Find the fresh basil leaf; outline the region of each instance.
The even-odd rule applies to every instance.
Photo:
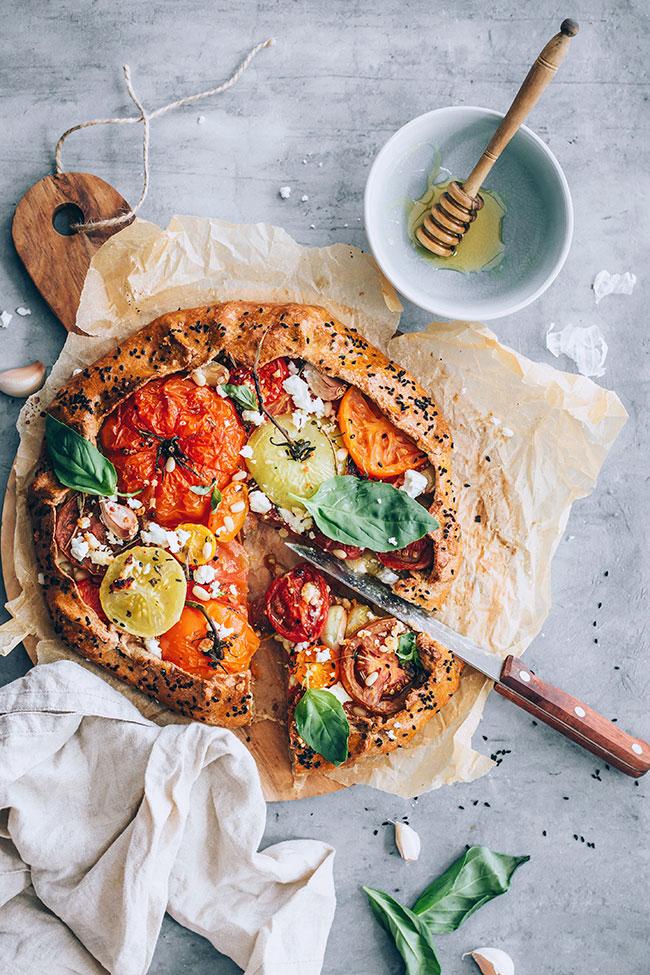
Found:
[[[412,632],[407,632],[400,635],[399,639],[398,648],[396,654],[399,659],[404,662],[413,662],[419,665],[420,663],[419,656],[416,645],[416,635]]]
[[[222,499],[222,494],[220,490],[215,485],[212,492],[211,499],[211,509],[212,511],[216,510]]]
[[[228,396],[234,400],[247,410],[258,410],[259,407],[256,393],[247,385],[236,385],[228,383],[220,386],[220,389]]]
[[[190,486],[189,490],[193,493],[200,496],[204,496],[208,494],[212,490],[214,486],[214,482],[209,483],[211,484],[205,485]]]
[[[308,499],[297,498],[311,514],[319,530],[329,538],[344,544],[362,547],[377,552],[396,551],[439,528],[439,524],[424,507],[405,493],[384,482],[365,480],[349,475],[333,476],[322,483],[314,495]]]
[[[431,931],[414,912],[405,907],[388,894],[366,887],[362,887],[368,896],[371,909],[377,920],[393,938],[396,946],[404,961],[407,975],[440,975],[441,969]]]
[[[83,493],[110,497],[116,493],[117,481],[117,474],[114,466],[92,443],[65,424],[49,414],[46,417],[46,442],[57,478],[64,485]]]
[[[412,909],[421,919],[433,935],[456,930],[464,920],[490,900],[506,892],[509,888],[513,874],[518,867],[529,860],[530,856],[514,857],[493,852],[483,846],[473,846],[457,859],[443,874],[423,891]]]
[[[296,726],[298,733],[310,747],[327,761],[337,766],[345,762],[348,756],[348,743],[350,728],[344,709],[335,695],[324,689],[307,689],[299,701],[295,711]]]

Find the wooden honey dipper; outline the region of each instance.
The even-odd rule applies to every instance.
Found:
[[[479,194],[480,187],[501,153],[525,120],[547,86],[567,54],[571,40],[579,31],[578,23],[566,18],[561,24],[560,31],[546,45],[531,68],[507,113],[501,122],[481,157],[464,183],[452,181],[415,233],[420,244],[433,253],[442,257],[451,257],[483,205],[483,201]]]

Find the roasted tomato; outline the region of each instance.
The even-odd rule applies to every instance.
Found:
[[[223,490],[221,500],[215,510],[211,510],[208,520],[208,526],[219,541],[226,542],[234,539],[241,530],[249,510],[248,489],[244,480],[231,481]]]
[[[338,652],[325,646],[314,645],[300,649],[291,664],[291,670],[294,677],[302,687],[314,689],[326,688],[337,682],[339,674]]]
[[[103,622],[108,623],[108,620],[101,604],[100,597],[100,587],[98,581],[90,578],[81,580],[75,583],[82,599],[88,606],[94,610]]]
[[[245,430],[232,403],[209,386],[197,386],[191,379],[175,375],[168,378],[153,380],[126,400],[106,419],[100,434],[102,448],[118,471],[121,490],[128,492],[146,489],[137,497],[152,513],[156,521],[172,528],[180,522],[206,522],[210,512],[210,492],[199,496],[189,488],[214,483],[220,489],[229,481],[241,462],[240,451],[246,440]],[[170,457],[175,461],[172,471],[166,470]]]
[[[329,590],[324,578],[316,569],[305,563],[301,563],[289,572],[273,581],[267,590],[266,599],[266,613],[273,627],[279,634],[296,643],[317,640],[323,631],[329,608]]]
[[[332,552],[335,550],[340,551],[345,553],[345,558],[350,560],[357,559],[362,555],[363,550],[359,547],[341,543],[329,538],[317,530],[313,532],[314,537],[313,540],[315,544],[326,551]]]
[[[417,677],[417,669],[413,664],[401,662],[397,655],[399,635],[396,631],[404,632],[404,627],[393,618],[383,618],[363,625],[341,647],[340,668],[341,680],[348,694],[371,714],[388,715],[401,709]]]
[[[433,563],[433,547],[430,539],[426,536],[411,543],[404,548],[390,552],[384,552],[376,553],[379,560],[387,567],[397,571],[406,570],[416,571],[428,568]]]
[[[415,443],[382,414],[376,406],[354,387],[350,387],[341,400],[338,413],[338,422],[346,448],[360,472],[377,479],[389,479],[410,469],[416,469],[428,463],[428,458],[417,447]]]
[[[206,565],[216,570],[215,580],[220,586],[220,600],[229,604],[237,611],[246,615],[247,607],[249,559],[247,552],[239,542],[232,540],[226,543],[218,542],[215,558]],[[188,586],[188,599],[194,599],[192,581]]]
[[[283,388],[283,383],[290,375],[286,358],[280,357],[269,362],[258,369],[258,377],[265,407],[274,417],[284,412],[290,398]],[[247,385],[255,392],[255,387],[251,370],[243,366],[238,366],[230,372],[229,384],[238,385]]]
[[[216,636],[202,611],[186,605],[180,619],[168,632],[159,637],[162,659],[173,662],[187,672],[206,678],[218,673],[238,673],[248,669],[252,657],[259,645],[259,639],[243,615],[218,599],[202,604],[216,631]]]

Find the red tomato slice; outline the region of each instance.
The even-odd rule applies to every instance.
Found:
[[[341,543],[329,538],[319,531],[314,531],[314,536],[313,540],[316,545],[329,552],[336,550],[344,551],[347,559],[356,559],[361,556],[363,549],[359,547]]]
[[[271,624],[279,634],[294,642],[312,641],[319,638],[324,628],[329,608],[329,590],[324,578],[316,569],[305,563],[301,563],[288,573],[274,580],[268,588],[266,596],[266,611]]]
[[[219,488],[224,487],[240,464],[240,451],[246,441],[246,433],[233,404],[208,386],[199,387],[189,378],[176,375],[151,381],[121,404],[105,421],[100,434],[102,449],[118,470],[120,489],[127,492],[139,490],[148,481],[146,488],[138,497],[158,523],[171,527],[183,522],[206,522],[210,512],[210,494],[196,495],[189,488],[214,483]],[[168,457],[175,459],[175,468],[171,471],[165,470]]]
[[[280,357],[267,363],[258,369],[258,377],[265,407],[274,416],[285,412],[285,405],[290,398],[283,388],[283,383],[290,375],[286,358]],[[232,385],[247,385],[255,392],[255,387],[251,370],[243,366],[239,366],[231,371],[229,381]]]
[[[82,599],[88,606],[94,610],[103,622],[108,623],[108,619],[102,607],[99,594],[100,590],[99,584],[94,579],[83,579],[75,583]]]
[[[433,548],[430,539],[425,536],[403,548],[392,552],[380,552],[376,553],[378,559],[386,566],[394,570],[408,570],[415,571],[427,569],[433,563]]]

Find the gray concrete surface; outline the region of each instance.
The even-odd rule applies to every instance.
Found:
[[[326,4],[280,0],[75,2],[71,0],[2,0],[0,242],[0,310],[30,305],[32,317],[14,319],[0,337],[1,362],[8,367],[39,358],[51,366],[65,335],[39,297],[11,248],[10,225],[15,205],[31,184],[51,170],[54,144],[62,129],[82,120],[129,111],[119,67],[128,62],[145,105],[157,105],[223,80],[250,45],[273,34],[278,39],[230,94],[152,123],[152,190],[142,215],[164,225],[174,211],[280,224],[304,244],[347,241],[363,247],[362,195],[369,164],[394,129],[426,109],[461,102],[505,109],[531,61],[566,13],[580,21],[581,31],[564,66],[529,121],[557,155],[569,179],[576,210],[576,235],[566,266],[550,290],[529,309],[493,324],[501,339],[533,358],[550,361],[543,339],[549,322],[601,325],[610,348],[604,385],[616,390],[631,415],[591,497],[576,504],[553,566],[553,610],[543,632],[526,655],[530,665],[641,736],[650,737],[648,595],[648,208],[642,204],[648,169],[648,6],[641,0],[576,0],[565,10],[543,0],[435,3],[413,0],[331,0]],[[648,786],[613,772],[494,695],[475,739],[486,753],[507,749],[504,762],[483,780],[403,801],[361,787],[326,798],[269,806],[266,842],[313,835],[335,845],[338,909],[323,971],[328,975],[378,975],[402,972],[401,961],[366,909],[361,883],[396,893],[407,903],[469,844],[484,843],[499,851],[531,855],[509,894],[484,908],[456,933],[438,938],[445,975],[469,974],[473,964],[460,953],[482,943],[502,945],[514,956],[518,975],[643,975],[648,972]],[[134,201],[140,190],[140,133],[133,127],[94,130],[74,137],[66,148],[66,167],[98,173]],[[206,942],[166,919],[151,968],[153,975],[238,971]],[[398,859],[385,820],[407,816],[423,837],[423,858],[409,866]],[[633,297],[608,297],[596,308],[589,285],[602,267],[640,275]],[[6,483],[17,441],[14,424],[21,403],[0,397],[0,485]],[[24,674],[29,662],[21,649],[0,663],[2,682]],[[421,328],[428,316],[406,306],[403,327]],[[290,201],[277,197],[282,184],[294,187]]]

